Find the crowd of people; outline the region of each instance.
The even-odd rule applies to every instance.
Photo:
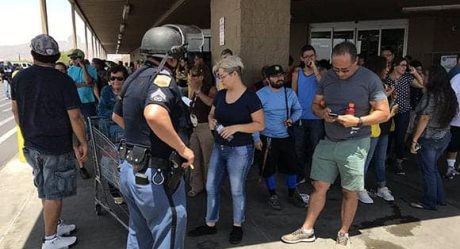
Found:
[[[202,53],[190,54],[188,61],[171,49],[153,54],[150,43],[142,44],[140,49],[147,54],[145,64],[121,64],[107,68],[101,59],[86,60],[84,52],[74,48],[69,55],[70,65],[58,62],[59,48],[51,36],[41,35],[31,41],[34,66],[22,71],[13,78],[0,74],[0,79],[11,83],[12,89],[4,89],[7,97],[11,97],[16,121],[19,124],[25,139],[25,157],[32,166],[39,197],[44,200],[45,239],[41,248],[60,248],[75,243],[76,236],[64,236],[72,233],[76,225],[66,224],[60,218],[62,199],[75,193],[75,168],[72,159],[77,158],[80,174],[85,180],[91,177],[84,164],[87,156],[86,118],[98,116],[97,126],[114,143],[120,143],[120,191],[131,213],[127,248],[150,247],[184,248],[186,210],[185,195],[192,198],[204,192],[207,194],[206,216],[203,224],[186,233],[195,237],[217,233],[222,185],[228,176],[233,206],[233,225],[229,235],[229,243],[239,244],[243,239],[243,225],[245,221],[247,175],[254,164],[267,190],[267,208],[281,210],[285,204],[277,193],[277,172],[285,175],[289,205],[307,209],[303,225],[280,239],[285,243],[312,242],[316,239],[314,228],[322,210],[325,207],[327,192],[339,176],[342,193],[341,225],[337,233],[336,248],[347,248],[350,244],[349,232],[358,206],[358,201],[371,205],[374,202],[369,192],[369,168],[375,171],[377,187],[375,196],[393,202],[397,193],[393,194],[386,184],[387,164],[393,165],[395,174],[406,174],[405,166],[409,153],[416,154],[416,162],[422,174],[423,196],[409,205],[414,208],[436,210],[439,205],[446,205],[441,174],[438,161],[447,149],[447,167],[445,176],[451,180],[458,172],[455,153],[460,149],[460,118],[457,98],[460,94],[460,57],[457,66],[448,73],[443,67],[435,65],[428,70],[419,61],[396,56],[392,48],[383,48],[382,55],[365,58],[357,54],[355,45],[349,42],[339,43],[332,49],[331,61],[317,61],[315,48],[307,44],[300,49],[298,65],[292,65],[287,71],[281,65],[268,65],[262,69],[262,80],[253,84],[243,83],[244,61],[227,48],[212,69]],[[186,181],[181,180],[181,173],[169,172],[169,160],[173,151],[183,158],[180,164],[189,171]],[[147,40],[165,28],[172,36],[176,31],[170,27],[153,28],[146,33]],[[300,193],[297,185],[311,181],[311,193]],[[57,180],[46,178],[55,171],[62,173]],[[171,219],[176,221],[175,230],[168,230]],[[180,176],[178,182],[171,183],[177,173]],[[139,185],[151,185],[153,188],[143,189]]]

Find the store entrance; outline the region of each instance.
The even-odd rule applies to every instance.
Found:
[[[357,45],[358,53],[366,58],[375,55],[380,55],[383,48],[390,47],[395,51],[396,56],[402,56],[406,54],[407,46],[407,40],[408,20],[404,19],[398,20],[366,21],[354,22],[320,23],[310,25],[310,44],[316,49],[318,60],[324,59],[329,60],[333,47],[337,44],[344,41],[349,41]]]

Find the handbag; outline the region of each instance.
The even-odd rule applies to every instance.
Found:
[[[288,104],[287,91],[286,87],[284,87],[285,100],[286,112],[286,120],[290,119],[290,108]],[[294,127],[292,122],[288,127],[287,125],[287,130],[289,137],[294,138]]]

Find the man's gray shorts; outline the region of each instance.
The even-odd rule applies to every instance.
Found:
[[[65,198],[76,194],[76,170],[74,153],[73,152],[57,155],[46,154],[31,148],[24,148],[24,152],[27,162],[33,167],[34,183],[38,191],[38,196],[40,199],[53,200]]]

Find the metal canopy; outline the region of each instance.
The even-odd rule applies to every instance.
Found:
[[[126,19],[120,47],[118,53],[129,53],[138,48],[143,35],[151,27],[169,23],[192,24],[202,28],[208,29],[210,25],[210,0],[128,0],[74,0],[76,6],[97,35],[107,53],[115,53],[117,46],[118,37],[120,32],[120,25],[124,22],[122,18],[124,7],[128,2],[129,6],[129,14]]]
[[[107,53],[115,53],[121,24],[123,20],[122,16],[125,4],[129,3],[130,12],[126,20],[122,39],[118,53],[130,53],[139,47],[143,34],[151,27],[169,23],[178,24],[195,25],[204,29],[210,29],[210,0],[70,0],[75,2],[76,6],[96,33]],[[418,12],[405,13],[401,10],[406,7],[450,5],[460,4],[460,0],[291,0],[291,23],[328,22],[362,20],[371,20],[401,18],[422,14]],[[458,10],[451,11],[443,9],[443,13],[450,14]],[[424,10],[423,15],[431,13]]]

